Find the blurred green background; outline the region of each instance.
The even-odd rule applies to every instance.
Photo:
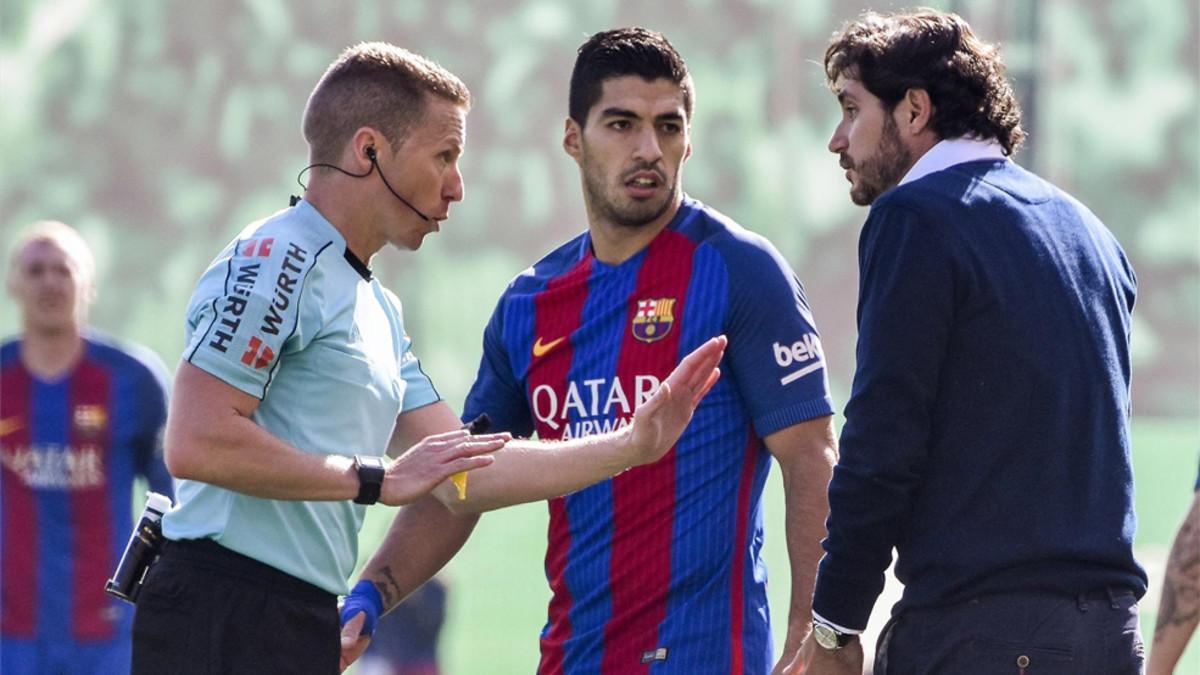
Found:
[[[183,1],[7,0],[0,5],[0,243],[6,252],[20,228],[38,218],[56,218],[77,226],[98,252],[100,292],[93,323],[120,337],[148,344],[173,365],[181,351],[185,304],[194,282],[216,252],[248,222],[285,206],[306,157],[299,116],[313,83],[342,48],[357,41],[385,39],[435,59],[462,77],[475,95],[463,164],[467,198],[418,254],[387,251],[373,261],[377,274],[402,297],[418,353],[451,405],[459,406],[476,369],[482,327],[505,282],[554,245],[585,226],[576,168],[560,148],[569,73],[577,46],[596,30],[637,23],[664,31],[686,58],[696,81],[695,154],[685,169],[687,191],[772,239],[804,280],[826,345],[835,402],[844,404],[853,367],[857,232],[866,212],[850,204],[841,171],[824,147],[839,113],[818,66],[829,34],[869,4],[842,0],[492,1],[364,0],[351,4],[301,0]],[[929,4],[961,13],[985,39],[1001,42],[1025,112],[1029,142],[1015,159],[1075,194],[1111,227],[1133,260],[1141,284],[1134,331],[1134,403],[1142,557],[1156,567],[1191,495],[1200,443],[1200,14],[1195,0],[966,0]],[[489,515],[451,568],[452,604],[446,655],[450,673],[531,672],[548,592],[540,575],[545,507],[533,505]],[[777,580],[783,568],[777,483],[772,483],[767,526]],[[0,334],[17,332],[16,313],[8,299],[0,306]],[[378,509],[363,536],[370,551],[387,510]],[[881,2],[870,6],[884,11],[905,6]],[[1189,665],[1200,674],[1200,655]]]

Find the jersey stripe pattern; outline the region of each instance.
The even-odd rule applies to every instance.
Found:
[[[32,376],[19,359],[20,341],[12,340],[0,347],[0,510],[2,585],[0,589],[0,632],[5,640],[60,638],[88,642],[119,638],[127,630],[131,614],[127,606],[104,593],[105,581],[114,569],[132,528],[131,496],[135,475],[147,476],[152,490],[171,495],[171,483],[158,451],[166,411],[162,369],[94,335],[86,338],[83,358],[67,375],[51,382]]]
[[[775,356],[777,342],[819,345],[802,287],[773,246],[689,197],[672,222],[645,249],[621,264],[610,265],[594,258],[587,233],[564,244],[510,283],[485,331],[483,360],[464,410],[465,419],[487,411],[498,429],[549,439],[566,439],[624,427],[683,357],[711,337],[724,333],[731,337],[721,379],[698,408],[686,433],[664,458],[550,502],[546,572],[553,593],[542,638],[539,673],[761,673],[770,670],[772,654],[763,562],[761,496],[771,459],[761,438],[787,426],[832,412],[821,356],[814,346],[808,374],[787,378]]]

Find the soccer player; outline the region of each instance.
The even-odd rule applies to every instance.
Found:
[[[896,548],[896,576],[906,587],[877,648],[874,673],[1138,673],[1143,661],[1136,602],[1146,590],[1146,575],[1133,556],[1134,515],[1130,436],[1130,316],[1136,292],[1135,275],[1115,238],[1085,206],[1009,159],[1022,141],[1020,111],[996,49],[980,39],[954,14],[926,10],[888,15],[867,14],[835,35],[825,54],[824,69],[844,113],[828,144],[846,171],[852,201],[871,207],[860,238],[857,366],[830,492],[830,518],[813,601],[814,627],[793,672],[862,673],[862,645],[858,643]]]
[[[394,604],[431,576],[462,546],[476,519],[451,514],[429,491],[457,472],[494,464],[494,475],[505,476],[504,490],[490,492],[488,480],[470,489],[495,505],[560,494],[663,455],[689,422],[694,406],[716,379],[724,342],[712,339],[684,360],[627,431],[549,448],[523,442],[491,457],[509,439],[504,434],[469,436],[421,369],[404,325],[399,301],[372,276],[370,258],[387,244],[415,251],[464,195],[458,160],[464,148],[469,92],[456,76],[418,55],[385,43],[366,43],[348,49],[330,66],[310,96],[302,124],[315,171],[301,201],[247,228],[221,252],[201,278],[187,310],[187,348],[180,364],[167,427],[166,461],[179,483],[179,505],[163,518],[164,551],[145,579],[134,623],[134,673],[268,672],[331,673],[343,666],[337,600],[357,559],[357,533],[368,503],[405,504],[387,540],[402,551],[407,569],[362,582],[348,604],[346,629],[351,651],[363,644],[385,597]],[[381,458],[390,445],[396,461]]]
[[[94,261],[89,247],[74,229],[60,222],[36,222],[18,238],[9,262],[8,289],[20,312],[22,333],[0,344],[0,643],[0,671],[7,675],[54,673],[74,674],[127,672],[130,666],[130,631],[133,613],[128,605],[104,593],[105,580],[115,568],[132,528],[131,501],[135,478],[142,477],[153,491],[172,496],[170,478],[161,460],[161,433],[166,415],[165,367],[148,349],[120,345],[87,326],[87,309],[94,296]]]
[[[825,491],[835,453],[824,354],[801,283],[771,243],[682,192],[682,167],[692,151],[689,131],[695,93],[685,62],[662,34],[637,27],[596,33],[580,47],[571,80],[563,147],[580,168],[588,229],[548,254],[508,285],[485,331],[483,360],[464,409],[467,418],[487,412],[498,429],[545,439],[575,439],[623,427],[681,357],[716,334],[728,335],[725,375],[697,410],[691,426],[664,459],[551,501],[546,571],[553,595],[541,641],[540,673],[768,673],[773,664],[762,547],[762,491],[773,456],[783,471],[787,508],[785,533],[791,560],[791,599],[784,656],[789,660],[808,629],[811,589],[826,510]],[[471,477],[486,480],[488,468]]]

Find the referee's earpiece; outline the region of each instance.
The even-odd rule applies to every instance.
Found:
[[[380,178],[388,190],[399,200],[425,221],[433,220],[414,206],[405,198],[395,191],[389,183],[377,161],[377,154],[374,146],[366,146],[364,149],[365,156],[371,161],[372,165],[366,172],[360,175],[350,174],[355,177],[364,177],[368,175],[373,171],[378,173]]]

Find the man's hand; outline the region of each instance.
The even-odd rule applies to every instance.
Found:
[[[341,641],[341,651],[339,673],[344,671],[360,657],[370,643],[370,636],[359,634],[366,617],[365,612],[360,612],[342,626],[340,641]]]
[[[862,675],[864,658],[861,638],[854,640],[840,650],[828,650],[820,647],[810,635],[803,643],[796,657],[788,667],[783,670],[784,675]]]
[[[499,450],[512,438],[509,434],[470,435],[465,428],[425,437],[389,465],[384,480],[379,501],[390,506],[399,506],[414,502],[453,474],[490,465],[495,459],[487,453]]]
[[[361,579],[344,599],[339,608],[339,616],[342,627],[340,636],[341,648],[340,670],[343,671],[361,655],[369,643],[379,617],[384,613],[383,600],[378,588],[371,580]]]
[[[778,661],[772,670],[772,675],[784,675],[803,672],[803,668],[797,669],[794,665],[799,662],[798,656],[800,652],[800,648],[805,642],[810,631],[795,633],[790,626]],[[793,584],[797,583],[793,579]],[[810,620],[808,625],[812,625]]]
[[[629,446],[633,454],[631,464],[635,466],[654,462],[664,456],[676,442],[687,426],[697,405],[720,377],[718,365],[723,356],[727,341],[724,335],[709,340],[684,358],[651,398],[636,410],[630,427]]]

